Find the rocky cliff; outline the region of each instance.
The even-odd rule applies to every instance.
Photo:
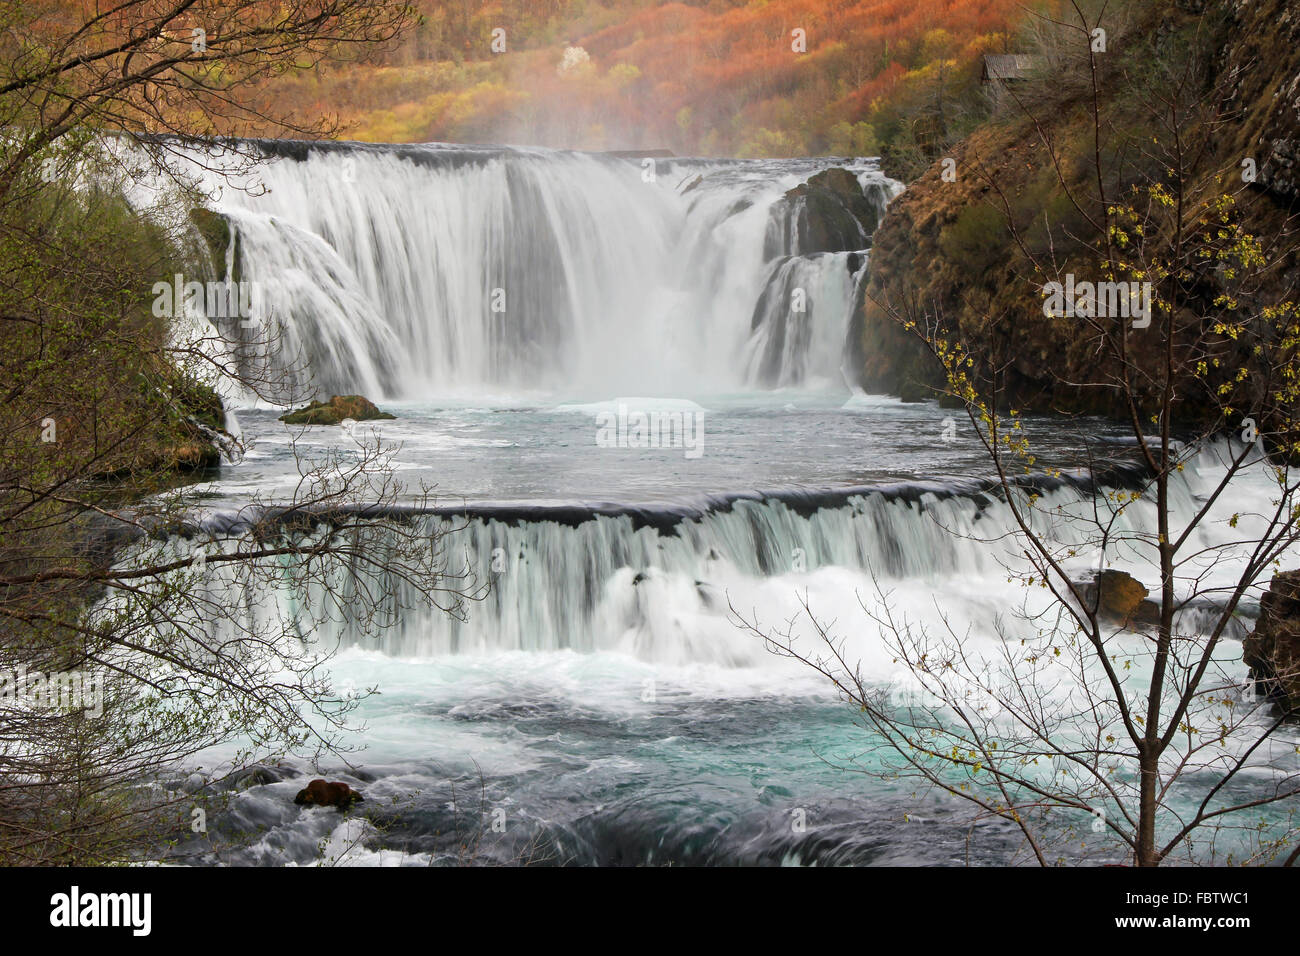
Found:
[[[1117,390],[1071,385],[1105,379],[1104,356],[1075,321],[1043,315],[1042,277],[1029,268],[1028,253],[1085,276],[1098,273],[1097,235],[1064,192],[1061,179],[1086,195],[1100,154],[1112,195],[1123,194],[1138,173],[1157,180],[1162,170],[1142,165],[1142,150],[1157,135],[1186,135],[1198,144],[1189,180],[1192,191],[1233,193],[1249,232],[1269,239],[1270,280],[1254,291],[1261,303],[1296,297],[1300,268],[1292,216],[1300,207],[1300,10],[1289,0],[1184,0],[1129,6],[1132,18],[1124,31],[1111,34],[1110,52],[1099,58],[1102,149],[1094,154],[1091,86],[1069,74],[1015,91],[1016,102],[938,161],[892,203],[874,238],[869,285],[849,341],[860,384],[868,390],[924,399],[943,381],[937,364],[916,337],[899,326],[902,312],[937,323],[969,345],[987,377],[996,374],[1005,401],[1025,410],[1117,414],[1123,409]],[[1187,75],[1199,86],[1189,98],[1196,108],[1165,131],[1151,125],[1161,108],[1151,78],[1175,60],[1187,65]],[[1218,415],[1204,382],[1180,382],[1179,411],[1186,424],[1204,424]],[[1206,268],[1195,293],[1207,313],[1219,295],[1221,274]],[[1153,350],[1135,362],[1159,359]]]
[[[1287,715],[1300,718],[1300,571],[1290,571],[1274,575],[1269,589],[1261,598],[1260,615],[1254,630],[1243,642],[1243,656],[1257,693],[1275,704]]]

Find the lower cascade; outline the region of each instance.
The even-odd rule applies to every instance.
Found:
[[[758,667],[773,663],[761,642],[736,630],[736,619],[762,606],[768,617],[788,617],[799,591],[824,592],[837,613],[875,600],[878,584],[901,590],[908,611],[933,619],[935,591],[945,590],[952,610],[993,635],[1001,627],[1025,629],[1027,622],[999,618],[1019,605],[1040,600],[1006,574],[1024,561],[1003,539],[1014,522],[1005,500],[968,483],[844,491],[813,499],[799,493],[744,496],[699,507],[607,508],[519,504],[464,510],[451,506],[412,519],[444,557],[447,579],[491,584],[482,600],[468,602],[463,619],[423,605],[416,591],[398,580],[391,591],[395,622],[376,634],[358,628],[346,618],[329,620],[302,638],[328,647],[377,649],[399,658],[514,652],[617,651],[649,663]],[[1088,512],[1095,493],[1110,494],[1127,484],[1095,486],[1087,476],[1064,477],[1044,494],[1038,507],[1062,543],[1070,541],[1072,522]],[[248,603],[252,615],[279,615],[289,621],[322,595],[264,592],[251,602],[237,592],[217,599]],[[1188,517],[1197,509],[1197,488],[1215,474],[1215,453],[1206,452],[1196,473],[1178,486],[1177,510]],[[1116,531],[1146,532],[1144,509],[1138,505]],[[1083,581],[1092,565],[1082,535],[1075,576]],[[1180,626],[1195,629],[1200,609],[1190,606],[1179,613]],[[337,568],[329,588],[347,591],[349,571]],[[1142,557],[1134,550],[1121,565],[1142,573]],[[1226,550],[1232,536],[1214,544]],[[874,677],[887,680],[892,666]]]

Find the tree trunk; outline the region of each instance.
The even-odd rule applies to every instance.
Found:
[[[1154,755],[1147,742],[1143,747],[1139,762],[1140,777],[1139,812],[1137,835],[1137,845],[1134,855],[1135,865],[1142,867],[1152,867],[1160,865],[1160,857],[1155,846],[1158,779],[1158,755]]]

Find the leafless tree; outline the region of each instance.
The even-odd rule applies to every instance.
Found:
[[[177,768],[217,743],[237,748],[232,768],[285,751],[339,753],[360,695],[342,693],[329,682],[329,626],[343,620],[352,635],[370,635],[402,613],[402,593],[455,615],[485,590],[473,577],[447,569],[443,527],[417,518],[433,489],[403,487],[392,467],[397,448],[360,428],[319,456],[295,453],[299,482],[283,495],[249,501],[234,514],[212,513],[200,492],[220,449],[236,453],[216,387],[233,383],[256,397],[283,400],[286,373],[300,356],[254,367],[236,360],[248,337],[151,309],[152,286],[175,272],[225,272],[195,235],[192,213],[200,201],[178,173],[171,208],[144,211],[131,205],[129,187],[141,177],[175,172],[175,156],[201,157],[194,139],[265,124],[306,135],[328,131],[328,121],[269,116],[258,109],[257,91],[274,76],[385,43],[406,23],[408,7],[384,0],[318,0],[275,4],[254,0],[128,0],[84,10],[67,3],[13,5],[0,14],[0,458],[0,678],[11,692],[0,697],[0,862],[19,865],[118,862],[156,851],[167,820],[197,798],[173,783]],[[29,676],[80,675],[76,699],[33,701]],[[273,322],[259,336],[263,351],[280,345]],[[209,151],[241,150],[237,141],[207,142]]]
[[[914,778],[972,803],[979,813],[1015,822],[1036,862],[1056,863],[1084,825],[1113,837],[1102,856],[1148,867],[1167,861],[1293,862],[1298,838],[1293,799],[1300,791],[1296,741],[1285,714],[1231,675],[1240,662],[1241,615],[1294,552],[1300,508],[1296,473],[1300,314],[1283,265],[1297,251],[1289,222],[1261,239],[1250,223],[1275,223],[1256,189],[1241,180],[1240,158],[1215,156],[1239,117],[1214,74],[1204,35],[1170,51],[1155,40],[1125,60],[1114,51],[1150,24],[1116,25],[1103,6],[1046,26],[1083,72],[1058,95],[1015,93],[1022,122],[1043,150],[1069,225],[1027,214],[999,157],[964,154],[960,165],[1001,216],[1018,304],[1010,314],[992,314],[969,302],[948,308],[905,287],[874,291],[875,306],[916,339],[932,361],[938,390],[962,408],[988,463],[995,531],[947,529],[980,542],[1027,591],[989,634],[966,630],[941,603],[929,625],[901,611],[884,580],[860,598],[871,627],[903,671],[892,687],[863,672],[848,643],[805,602],[801,616],[776,628],[738,611],[738,620],[775,650],[821,671],[861,713],[882,774]],[[1032,322],[1058,347],[1056,396],[1092,396],[1128,427],[1134,454],[1120,473],[1092,446],[1078,462],[1045,461],[1016,406],[1031,393],[996,328]],[[1155,593],[1111,568],[1116,563],[1141,570]],[[1087,118],[1082,126],[1060,119],[1078,107]],[[1109,27],[1109,53],[1095,43],[1101,26]],[[1113,289],[1138,295],[1104,300]],[[1045,303],[1067,284],[1074,292]]]

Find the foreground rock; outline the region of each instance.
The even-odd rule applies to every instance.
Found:
[[[257,764],[228,778],[231,788],[240,791],[256,787],[270,785],[287,779],[297,773],[291,767]]]
[[[1257,693],[1276,704],[1291,718],[1300,718],[1300,569],[1274,575],[1268,591],[1261,598],[1259,618],[1253,633],[1243,640],[1243,660],[1248,666]]]
[[[358,421],[396,419],[395,415],[382,411],[366,398],[359,395],[334,396],[327,402],[312,402],[303,408],[297,409],[280,416],[280,420],[289,424],[302,425],[337,425],[347,419]]]
[[[1077,584],[1085,609],[1097,608],[1098,615],[1112,621],[1117,621],[1126,627],[1134,625],[1155,625],[1159,623],[1160,611],[1158,603],[1148,600],[1149,592],[1145,586],[1125,572],[1116,570],[1104,570],[1091,581],[1087,581]]]
[[[362,794],[352,789],[348,784],[339,782],[328,782],[322,779],[313,779],[304,790],[298,792],[293,803],[297,805],[322,806],[332,806],[342,810],[348,808],[353,802],[363,802]]]

